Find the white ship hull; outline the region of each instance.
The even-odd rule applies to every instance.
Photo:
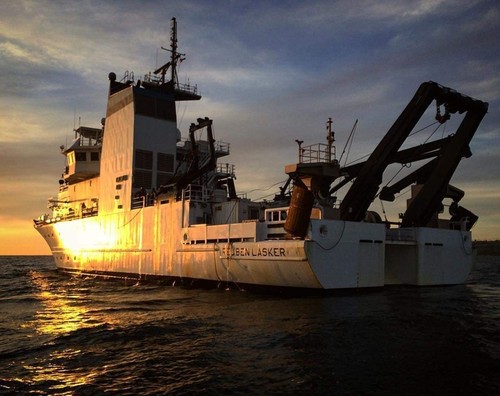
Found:
[[[308,145],[297,139],[298,161],[284,166],[288,178],[271,200],[253,201],[236,190],[234,165],[219,161],[230,154],[229,143],[216,141],[211,118],[201,117],[189,125],[188,137],[184,139],[178,127],[176,110],[179,102],[201,100],[197,87],[179,83],[176,68],[185,55],[177,52],[177,25],[174,17],[171,22],[170,61],[135,82],[133,73],[126,72],[120,81],[114,72],[108,74],[109,86],[106,114],[99,128],[80,126],[75,130],[75,140],[60,149],[66,160],[57,196],[49,199],[51,212],[34,220],[36,228],[49,245],[58,268],[68,271],[107,276],[144,278],[157,277],[292,288],[331,289],[371,288],[399,284],[426,286],[464,283],[471,269],[473,260],[470,230],[479,217],[458,204],[465,192],[449,184],[461,158],[470,156],[469,144],[489,105],[431,81],[422,83],[406,107],[367,159],[342,166],[336,156],[331,117],[326,124],[326,142]],[[433,101],[437,103],[434,120],[443,125],[455,114],[464,116],[455,131],[442,139],[429,140],[436,130],[421,144],[402,148],[407,138],[424,129],[413,131]],[[384,218],[369,209],[376,198],[392,203],[409,186],[411,190],[406,209],[397,222]],[[401,169],[382,187],[386,168],[400,163]],[[439,217],[447,205],[450,219]]]
[[[464,283],[472,270],[474,258],[471,232],[462,230],[452,230],[421,227],[417,228],[404,228],[388,230],[386,243],[385,284],[408,284],[420,286],[457,284]]]
[[[381,287],[388,284],[439,285],[464,283],[472,267],[472,251],[470,232],[429,229],[386,230],[383,224],[351,222],[335,220],[311,220],[307,239],[269,239],[266,230],[276,230],[265,222],[251,222],[209,226],[205,224],[182,228],[182,202],[135,209],[129,212],[64,221],[56,221],[37,228],[51,248],[57,267],[67,271],[105,276],[150,278],[155,277],[190,280],[203,280],[226,283],[313,289],[343,289]]]

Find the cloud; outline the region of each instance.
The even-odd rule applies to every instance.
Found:
[[[43,63],[43,61],[39,56],[34,56],[26,49],[12,42],[7,41],[0,44],[0,54],[8,58],[12,58],[19,61],[24,62],[33,63],[34,65]]]
[[[262,190],[286,178],[282,167],[296,160],[296,138],[304,140],[309,144],[324,141],[326,118],[333,117],[338,149],[342,148],[355,120],[360,119],[350,159],[361,157],[372,150],[404,108],[422,81],[433,80],[490,103],[490,108],[471,144],[473,157],[462,162],[454,179],[461,189],[473,191],[466,206],[473,211],[476,205],[480,207],[482,229],[493,230],[492,224],[499,219],[493,215],[500,174],[496,160],[500,137],[500,80],[499,3],[487,0],[432,1],[368,0],[266,2],[186,1],[169,3],[169,8],[159,1],[136,2],[64,1],[20,1],[2,3],[0,33],[0,183],[11,186],[20,198],[8,204],[12,220],[34,216],[33,211],[45,211],[45,198],[56,193],[63,160],[58,148],[72,133],[74,123],[97,127],[105,111],[109,72],[114,71],[120,77],[125,70],[134,71],[136,79],[168,60],[168,53],[159,47],[169,45],[170,17],[177,16],[179,49],[188,55],[179,70],[180,80],[196,84],[204,97],[200,102],[179,103],[178,110],[181,131],[186,134],[188,125],[200,115],[213,118],[217,138],[231,143],[232,156],[222,159],[237,164],[237,186],[241,191]],[[1,199],[2,206],[10,198],[3,195]],[[266,194],[256,191],[255,199]],[[32,186],[27,197],[26,186]],[[490,186],[492,193],[483,189]]]

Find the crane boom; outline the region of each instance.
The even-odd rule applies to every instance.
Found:
[[[403,217],[403,226],[425,226],[437,210],[446,194],[448,184],[461,158],[469,153],[468,145],[488,109],[488,104],[461,94],[451,89],[431,81],[422,83],[409,103],[364,164],[358,164],[355,179],[340,205],[340,216],[342,220],[357,221],[362,221],[370,205],[378,193],[383,174],[388,165],[395,162],[404,162],[407,154],[409,163],[415,156],[415,150],[398,151],[431,103],[435,100],[438,106],[444,105],[448,115],[457,112],[466,114],[455,135],[435,152],[437,159],[433,161],[434,172],[430,173],[418,195],[412,202]]]

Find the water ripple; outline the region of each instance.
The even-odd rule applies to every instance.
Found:
[[[0,394],[96,394],[145,395],[168,394],[180,395],[259,394],[385,394],[495,395],[500,383],[498,375],[500,335],[500,258],[484,257],[465,286],[418,288],[394,287],[375,292],[300,296],[267,295],[236,291],[182,289],[145,284],[130,285],[123,282],[62,275],[55,271],[50,258],[19,258],[0,258],[4,271],[0,281]]]

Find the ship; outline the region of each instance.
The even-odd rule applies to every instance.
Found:
[[[230,154],[230,144],[215,139],[212,118],[203,116],[193,121],[185,138],[177,127],[176,102],[201,100],[197,85],[179,83],[177,68],[186,57],[177,48],[177,23],[174,17],[171,21],[170,46],[168,62],[137,81],[128,71],[120,81],[114,72],[109,73],[109,87],[106,114],[99,127],[75,126],[73,141],[60,149],[66,160],[57,195],[47,202],[51,212],[34,219],[34,226],[49,246],[58,269],[70,273],[92,276],[146,280],[160,279],[172,284],[194,285],[201,282],[217,285],[327,290],[377,288],[392,285],[424,286],[461,284],[465,282],[472,268],[474,257],[471,230],[479,217],[459,204],[465,192],[449,183],[460,161],[471,156],[469,144],[488,108],[488,104],[431,81],[422,83],[399,117],[367,158],[352,164],[342,164],[337,157],[331,117],[326,121],[326,142],[308,145],[298,139],[298,158],[283,167],[287,178],[273,199],[256,201],[236,191],[234,166],[221,160]],[[433,102],[436,106],[435,123],[440,126],[456,116],[462,119],[448,136],[405,148],[401,148]],[[405,211],[392,221],[369,209],[375,199],[391,202],[405,189],[412,190]],[[393,164],[412,170],[396,181],[382,185],[384,171]]]

